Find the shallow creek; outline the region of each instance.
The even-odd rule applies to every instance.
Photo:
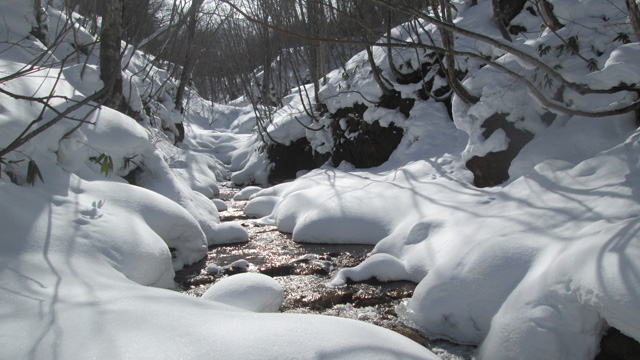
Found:
[[[474,347],[458,345],[442,340],[429,340],[400,321],[394,309],[402,300],[411,296],[416,284],[409,282],[386,282],[370,281],[359,283],[351,283],[339,288],[326,286],[333,274],[342,268],[355,266],[364,260],[373,247],[361,245],[304,244],[293,242],[290,235],[278,232],[275,227],[258,225],[255,220],[247,218],[243,211],[246,201],[233,201],[233,197],[239,189],[222,187],[220,197],[228,206],[228,210],[220,212],[221,221],[237,221],[249,232],[249,242],[245,243],[210,247],[207,258],[176,273],[176,281],[183,293],[193,296],[200,296],[214,283],[223,277],[242,272],[251,271],[263,273],[276,279],[284,288],[285,300],[279,311],[290,313],[320,314],[360,320],[390,329],[406,336],[428,348],[443,359],[471,359]]]

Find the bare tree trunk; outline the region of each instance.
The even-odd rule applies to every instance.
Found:
[[[399,71],[394,62],[393,57],[392,48],[393,50],[392,43],[391,35],[392,27],[391,22],[392,18],[391,13],[391,9],[388,9],[387,20],[387,60],[389,64],[390,69],[396,80],[401,80],[405,78],[404,74]]]
[[[262,100],[263,104],[267,105],[271,105],[272,99],[271,94],[272,72],[272,68],[271,66],[273,61],[271,41],[270,40],[269,30],[266,28],[264,28],[263,42],[264,50],[263,78],[262,83]]]
[[[314,100],[318,103],[320,102],[319,95],[319,81],[320,75],[319,66],[320,44],[319,42],[313,42],[308,45],[308,62],[310,75],[314,88]],[[307,25],[310,31],[311,37],[317,38],[320,34],[320,28],[318,23],[319,19],[319,12],[322,10],[316,0],[311,0],[307,2]]]
[[[271,93],[272,73],[273,49],[269,27],[263,26],[259,29],[264,52],[263,71],[262,87],[261,92],[262,103],[266,105],[271,105],[272,101]],[[262,19],[266,23],[268,23],[269,19],[267,7],[271,5],[265,0],[259,2],[259,13]]]
[[[372,51],[371,46],[366,46],[367,56],[368,54],[368,60],[370,64],[373,77],[377,84],[378,84],[384,95],[390,96],[395,94],[393,90],[388,88],[384,83],[378,67],[375,62]]]
[[[493,9],[494,19],[498,27],[503,38],[508,41],[512,43],[512,39],[507,29],[507,26],[509,22],[502,10],[499,0],[492,0],[492,5]]]
[[[557,31],[564,27],[560,22],[553,12],[553,6],[546,0],[539,0],[539,7],[546,24],[552,29],[550,30]]]
[[[194,41],[197,22],[197,16],[199,9],[203,2],[203,0],[192,0],[188,15],[189,17],[187,27],[187,45],[185,58],[176,95],[175,108],[181,112],[183,112],[182,102],[186,85],[189,81],[192,63],[192,49]]]
[[[447,73],[447,79],[453,91],[467,104],[473,104],[479,102],[478,98],[470,94],[464,86],[460,82],[457,77],[455,64],[454,45],[454,39],[453,32],[446,29],[444,27],[438,26],[439,31],[441,35],[443,46],[447,51],[445,58],[445,62]],[[439,13],[435,0],[431,0],[431,5],[436,19],[445,23],[452,24],[450,2],[447,0],[440,0],[440,6],[442,13],[442,17]]]
[[[48,30],[47,15],[46,10],[42,3],[42,0],[34,0],[34,7],[36,23],[36,26],[32,29],[31,34],[35,36],[39,40],[46,46],[48,46]]]
[[[102,28],[100,36],[100,77],[107,89],[107,93],[104,100],[104,105],[113,108],[118,108],[123,98],[122,91],[121,58],[122,23],[124,6],[124,0],[105,0],[105,12],[103,15]]]
[[[624,0],[628,10],[628,14],[631,25],[634,32],[639,42],[640,40],[640,11],[635,0]]]

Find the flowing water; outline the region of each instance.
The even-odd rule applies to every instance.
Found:
[[[214,283],[223,277],[241,272],[252,271],[270,275],[284,287],[285,299],[280,311],[291,313],[320,314],[360,320],[396,331],[427,347],[443,359],[472,359],[473,347],[453,344],[446,341],[428,339],[399,320],[394,308],[403,300],[411,296],[416,284],[404,281],[396,282],[386,282],[370,281],[358,283],[349,283],[345,286],[336,288],[326,285],[336,271],[342,268],[355,266],[364,260],[373,247],[364,245],[309,244],[294,243],[290,235],[281,233],[274,226],[263,226],[245,216],[243,211],[246,201],[232,201],[233,197],[239,189],[222,187],[220,196],[227,204],[228,210],[220,212],[221,221],[232,221],[240,223],[249,233],[249,241],[245,243],[210,247],[207,258],[176,273],[176,281],[183,293],[193,296],[200,296]]]

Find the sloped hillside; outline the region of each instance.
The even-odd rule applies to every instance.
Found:
[[[256,194],[255,202],[266,196],[274,206],[262,212],[262,221],[292,233],[295,241],[376,244],[373,254],[359,266],[341,271],[332,282],[334,286],[375,277],[381,280],[412,280],[420,283],[412,299],[398,310],[407,321],[430,335],[481,346],[478,354],[485,359],[520,358],[593,358],[598,353],[600,337],[612,326],[636,340],[640,339],[638,286],[640,239],[638,228],[638,154],[639,138],[637,112],[616,110],[636,106],[640,48],[630,26],[623,1],[553,1],[554,11],[565,27],[551,32],[537,9],[527,4],[509,23],[516,33],[511,43],[504,40],[494,20],[490,1],[457,2],[455,47],[460,82],[475,101],[466,102],[449,88],[436,53],[428,47],[392,50],[395,64],[411,81],[398,78],[390,69],[385,45],[372,50],[375,62],[399,100],[390,102],[373,77],[366,51],[354,56],[344,69],[333,71],[320,91],[324,109],[309,117],[296,97],[275,115],[269,130],[273,141],[286,145],[306,141],[311,153],[338,161]],[[399,144],[382,165],[368,169],[344,156],[345,143],[355,147],[375,124],[386,129],[379,140],[390,141],[390,133],[402,133]],[[395,41],[439,45],[439,29],[425,20],[421,26],[400,26],[393,31]],[[232,177],[244,182],[256,171],[235,172]],[[479,39],[458,29],[467,29],[483,36]],[[383,148],[373,139],[370,146]]]

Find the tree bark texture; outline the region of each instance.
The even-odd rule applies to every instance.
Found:
[[[100,65],[100,77],[107,91],[103,104],[112,108],[118,108],[123,98],[122,92],[121,55],[122,21],[124,13],[124,0],[105,0],[104,4],[105,8],[105,13],[103,14],[102,27],[100,35],[100,55],[99,59]]]
[[[546,0],[539,0],[539,7],[546,24],[552,31],[557,31],[564,27],[560,22],[553,12],[553,6]]]
[[[624,0],[627,7],[629,19],[634,33],[635,33],[637,40],[640,41],[640,11],[637,4],[635,0]]]
[[[184,96],[184,92],[187,84],[189,81],[193,59],[192,60],[193,53],[192,49],[195,37],[197,22],[197,14],[204,0],[192,0],[191,6],[188,13],[187,34],[187,42],[185,58],[180,76],[180,79],[176,95],[175,104],[175,108],[182,112],[184,111],[182,104]]]
[[[46,46],[48,46],[48,30],[47,13],[45,8],[42,3],[42,0],[34,0],[34,9],[36,24],[36,26],[32,29],[31,34],[35,36],[39,40]]]
[[[502,10],[499,0],[492,0],[492,5],[493,9],[494,19],[503,38],[511,43],[512,39],[507,29],[509,22],[506,15]]]
[[[320,102],[319,95],[320,63],[319,59],[320,53],[320,42],[313,42],[309,44],[307,52],[309,69],[310,76],[314,86],[314,100],[318,103]],[[307,2],[307,25],[309,29],[311,37],[317,38],[320,34],[320,26],[319,22],[320,16],[319,12],[323,10],[316,0],[311,0]]]

